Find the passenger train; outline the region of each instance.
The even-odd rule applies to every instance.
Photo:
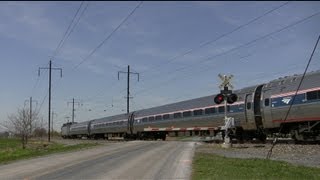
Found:
[[[297,75],[289,76],[270,81],[270,82],[240,89],[233,92],[238,95],[238,99],[235,103],[227,105],[227,110],[228,116],[233,117],[237,122],[235,127],[231,131],[230,137],[242,140],[256,138],[264,141],[268,135],[278,133],[280,129],[282,134],[288,135],[297,140],[319,140],[320,128],[320,71],[312,72],[306,74],[299,90],[296,95],[297,88],[302,78],[302,75]],[[102,138],[111,139],[115,137],[120,137],[126,139],[161,139],[165,140],[168,135],[173,134],[177,135],[182,132],[186,135],[192,135],[197,134],[214,136],[221,131],[221,128],[224,124],[224,113],[225,109],[224,104],[215,104],[214,99],[215,95],[208,96],[141,110],[127,114],[123,114],[77,123],[64,123],[61,129],[62,138],[78,138],[82,137],[93,138]],[[292,103],[292,107],[286,119],[285,118],[289,108]]]

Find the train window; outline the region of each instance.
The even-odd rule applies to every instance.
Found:
[[[162,116],[160,115],[158,116],[157,117],[156,115],[155,120],[162,120]]]
[[[218,106],[218,111],[219,113],[223,113],[225,110],[224,106],[220,106],[219,108]]]
[[[312,92],[308,92],[306,93],[307,97],[307,100],[311,100],[320,99],[319,94],[320,96],[320,91],[310,91]]]
[[[165,119],[165,120],[170,118],[169,114],[165,114],[164,116],[163,114],[163,119]]]
[[[152,117],[149,117],[149,121],[154,121],[154,116],[150,116]]]
[[[205,110],[205,114],[212,114],[216,113],[216,109],[214,107],[212,108],[206,108]]]
[[[182,116],[181,112],[177,113],[174,113],[174,118],[181,118]]]
[[[246,109],[251,109],[251,102],[247,102],[246,107],[248,108]]]
[[[183,117],[187,117],[191,116],[191,111],[187,111],[183,112]]]
[[[142,122],[147,122],[148,118],[144,118],[143,117]]]
[[[264,102],[265,107],[266,106],[269,106],[270,103],[270,99],[268,98],[266,98]]]
[[[203,110],[201,109],[197,109],[199,110],[194,110],[193,112],[194,116],[202,115],[203,114]]]

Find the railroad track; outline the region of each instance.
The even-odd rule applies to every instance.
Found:
[[[289,138],[278,138],[276,142],[278,144],[306,144],[304,145],[311,144],[320,144],[320,140],[313,140],[299,141]],[[250,143],[251,144],[271,144],[275,141],[273,140],[275,139],[269,138],[264,142],[262,142],[258,140],[253,140],[240,142],[237,140],[232,140],[231,143],[234,144]],[[215,139],[217,140],[202,140],[202,142],[209,143],[215,143],[220,144],[224,143],[224,141],[220,139]]]

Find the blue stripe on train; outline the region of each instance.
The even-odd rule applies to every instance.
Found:
[[[274,98],[271,100],[271,107],[279,107],[288,106],[290,105],[292,101],[294,96],[292,94],[291,96],[287,96]],[[320,101],[320,99],[312,100],[306,100],[306,94],[304,93],[302,94],[300,94],[296,95],[295,99],[293,103],[293,105],[295,105],[309,103]]]

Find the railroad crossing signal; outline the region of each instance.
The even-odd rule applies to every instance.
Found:
[[[223,81],[220,85],[219,88],[221,89],[225,87],[231,87],[229,88],[233,89],[233,87],[231,83],[230,84],[231,79],[235,76],[231,75],[229,76],[218,74],[219,78]]]
[[[232,84],[230,82],[233,77],[233,75],[228,76],[219,74],[219,78],[223,81],[220,85],[220,89],[224,89],[220,91],[220,95],[219,93],[214,99],[214,101],[216,104],[220,104],[225,100],[228,102],[226,103],[232,104],[237,101],[238,98],[236,94],[233,94],[231,90],[228,89],[228,87],[233,88]]]

